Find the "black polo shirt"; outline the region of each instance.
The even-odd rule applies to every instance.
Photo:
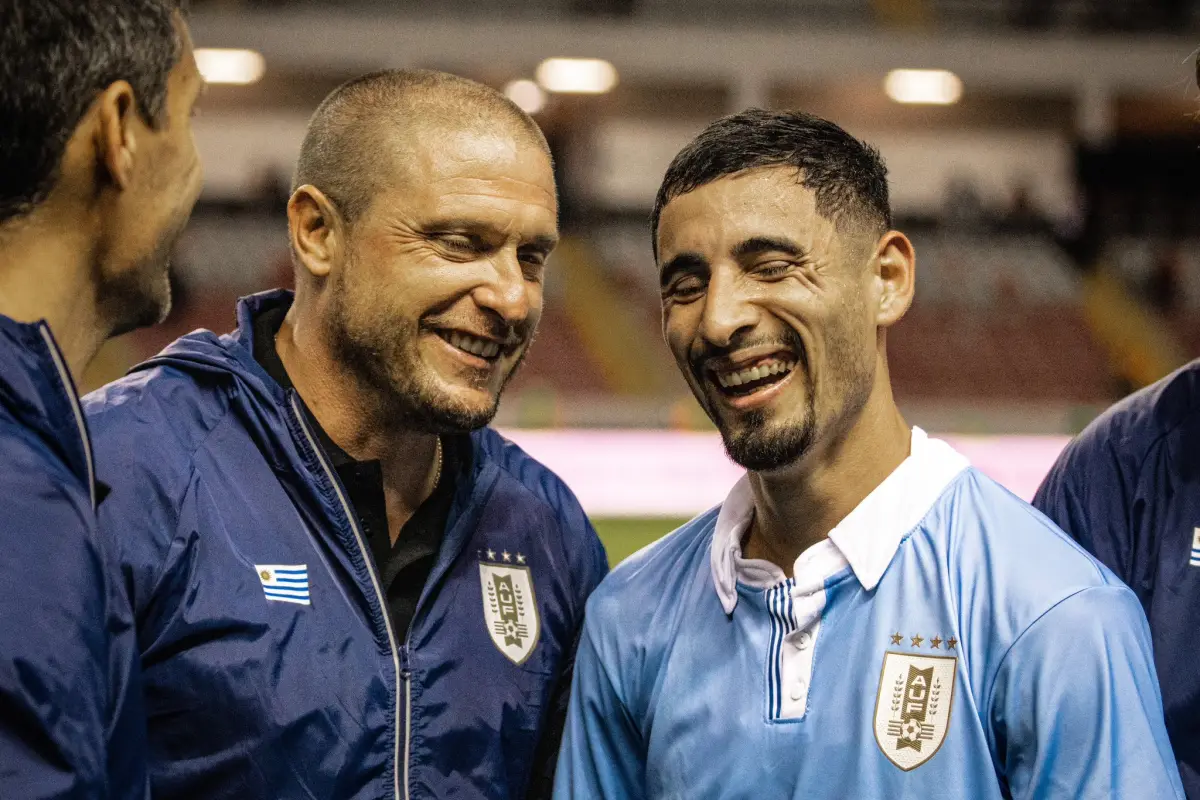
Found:
[[[442,436],[443,463],[440,478],[433,491],[405,524],[393,545],[389,533],[381,466],[378,460],[356,461],[333,441],[302,402],[305,415],[345,489],[348,501],[370,549],[373,562],[385,591],[394,632],[401,642],[406,639],[420,595],[434,565],[445,531],[457,483],[461,476],[469,474],[472,456],[470,439],[467,435]],[[287,307],[276,307],[262,313],[254,319],[254,357],[270,376],[286,390],[294,387],[275,348],[275,337],[286,315]]]

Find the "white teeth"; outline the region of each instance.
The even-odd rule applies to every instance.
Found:
[[[445,337],[453,346],[475,355],[487,358],[494,358],[500,351],[500,346],[494,342],[470,336],[457,331],[450,331]]]
[[[794,366],[792,362],[778,361],[772,361],[770,363],[736,371],[732,373],[717,373],[718,383],[723,387],[734,387],[755,381],[777,374],[783,374],[789,372]]]

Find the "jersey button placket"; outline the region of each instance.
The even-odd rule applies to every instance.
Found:
[[[813,647],[821,625],[821,616],[825,603],[825,592],[823,588],[797,587],[792,593],[794,622],[798,628],[785,636],[785,646],[780,654],[781,661],[780,668],[783,679],[782,684],[785,700],[781,709],[780,719],[800,719],[806,714],[813,662]]]

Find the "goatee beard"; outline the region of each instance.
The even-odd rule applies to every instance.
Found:
[[[724,447],[729,458],[747,470],[758,472],[777,470],[791,465],[803,457],[812,447],[816,437],[815,410],[810,396],[804,419],[800,424],[770,432],[764,412],[754,411],[744,414],[739,432],[733,433],[722,427],[721,431]]]

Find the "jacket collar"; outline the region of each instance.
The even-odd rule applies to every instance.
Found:
[[[11,414],[18,423],[34,433],[57,454],[88,488],[93,510],[96,506],[97,494],[90,442],[75,386],[64,358],[46,321],[24,325],[0,314],[0,408]]]
[[[966,458],[940,440],[928,438],[923,430],[913,427],[910,455],[828,534],[829,540],[846,560],[863,588],[870,592],[876,587],[906,536],[917,525],[948,486],[969,464]],[[784,578],[777,566],[764,561],[742,559],[741,541],[753,518],[754,502],[748,476],[744,476],[733,488],[722,505],[715,524],[710,563],[714,587],[727,614],[731,614],[736,606],[738,582],[759,588],[773,585]]]

